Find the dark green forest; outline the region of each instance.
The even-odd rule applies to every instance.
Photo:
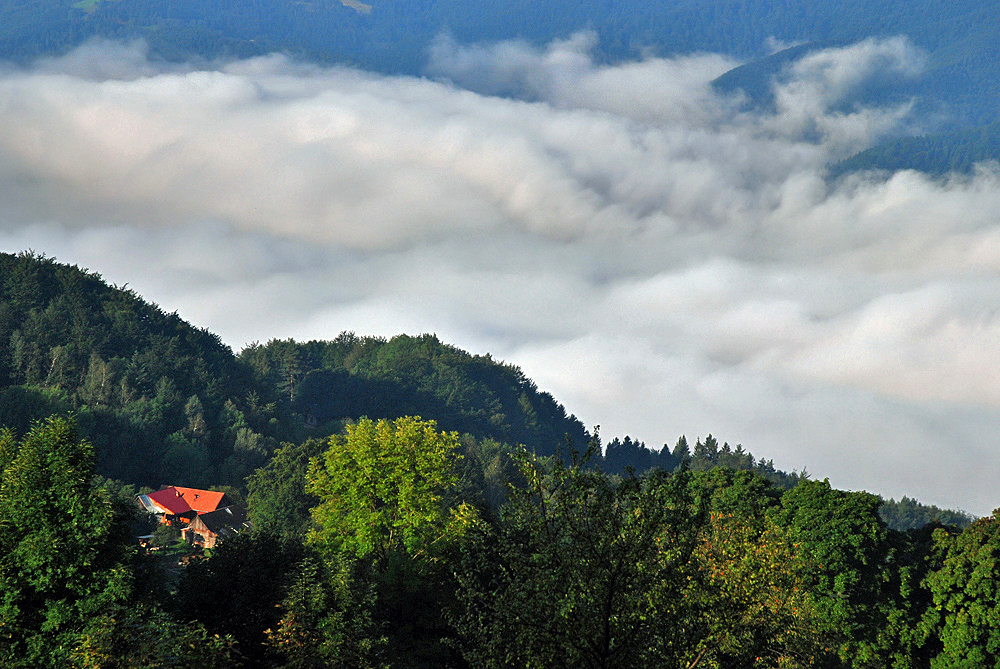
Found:
[[[710,435],[653,450],[626,436],[604,442],[512,365],[447,346],[432,335],[373,338],[345,332],[330,342],[271,341],[234,353],[216,337],[85,270],[31,252],[0,256],[0,640],[0,665],[18,667],[975,667],[1000,664],[995,554],[1000,548],[997,516],[975,520],[966,514],[834,488],[803,471],[790,473]],[[252,526],[210,549],[192,549],[167,525],[154,526],[134,502],[136,494],[166,485],[209,487],[245,503]]]
[[[92,477],[97,455],[70,419],[55,417],[35,423],[24,437],[0,431],[0,583],[0,662],[13,667],[974,667],[997,666],[995,559],[1000,519],[991,515],[963,529],[935,523],[904,532],[888,528],[877,512],[882,501],[869,493],[838,491],[825,481],[803,480],[786,491],[754,472],[720,467],[694,471],[688,458],[676,469],[609,475],[592,466],[596,440],[585,451],[545,457],[514,448],[496,472],[460,436],[419,418],[354,422],[329,440],[284,445],[267,467],[250,477],[248,501],[254,526],[176,567],[136,545],[134,489]],[[491,498],[491,484],[503,479],[503,495]]]
[[[192,327],[176,314],[167,314],[126,288],[109,287],[98,275],[34,254],[0,254],[0,423],[23,434],[35,420],[57,413],[73,412],[79,427],[98,449],[98,471],[106,477],[154,487],[167,481],[179,485],[203,486],[212,483],[240,486],[247,475],[264,463],[279,443],[335,433],[346,420],[368,416],[392,418],[420,414],[438,420],[442,427],[483,439],[527,446],[547,455],[566,437],[579,445],[590,437],[580,422],[515,368],[485,356],[474,356],[447,345],[431,335],[394,337],[390,340],[344,333],[331,342],[276,341],[250,346],[237,355],[214,334]]]
[[[951,172],[965,173],[978,163],[997,160],[1000,156],[996,151],[1000,145],[1000,122],[939,135],[900,138],[865,150],[833,166],[830,171],[830,176],[835,179],[860,170],[881,170],[893,172],[903,169],[916,169],[930,174],[939,175]]]
[[[433,40],[444,33],[465,44],[517,39],[540,45],[588,29],[598,37],[593,55],[601,62],[702,52],[719,52],[749,61],[718,81],[723,90],[745,90],[752,105],[767,106],[772,82],[789,60],[816,48],[847,45],[866,39],[905,36],[928,56],[925,72],[915,80],[901,81],[891,75],[870,82],[844,103],[845,107],[914,101],[921,119],[935,119],[917,145],[894,143],[858,156],[838,169],[891,169],[898,165],[938,173],[953,169],[967,171],[977,159],[1000,159],[1000,149],[994,141],[968,146],[1000,119],[995,101],[1000,92],[996,70],[1000,49],[995,27],[1000,19],[1000,7],[986,0],[875,2],[856,0],[828,3],[792,0],[764,3],[741,0],[679,0],[671,3],[595,0],[579,3],[420,0],[367,2],[254,0],[15,0],[0,5],[0,58],[24,65],[39,57],[62,53],[92,38],[147,40],[154,58],[173,60],[241,58],[278,51],[315,62],[344,64],[387,73],[424,74]],[[798,47],[770,56],[765,46],[770,38]]]

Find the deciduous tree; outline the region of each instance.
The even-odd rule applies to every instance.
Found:
[[[119,513],[104,489],[92,487],[95,457],[93,445],[79,439],[73,421],[63,418],[51,418],[35,425],[19,443],[10,431],[0,432],[0,627],[0,664],[9,667],[67,667],[70,654],[87,622],[130,598],[132,578],[128,563],[131,542],[125,517]]]
[[[683,666],[693,657],[697,641],[684,626],[688,605],[682,593],[693,574],[691,558],[697,539],[697,515],[685,488],[686,473],[669,475],[659,472],[640,478],[632,476],[616,481],[576,461],[568,466],[556,461],[542,462],[522,451],[518,460],[528,487],[512,490],[497,530],[480,529],[477,540],[469,543],[459,576],[459,597],[465,608],[455,621],[462,635],[467,659],[476,667],[592,667]]]
[[[934,541],[945,551],[943,566],[927,577],[927,583],[932,593],[934,607],[927,614],[939,624],[942,651],[931,661],[931,667],[938,669],[965,667],[1000,667],[1000,591],[998,584],[1000,577],[1000,509],[991,516],[978,520],[960,534],[954,535],[942,529],[935,531]]]
[[[312,512],[317,526],[310,534],[310,542],[322,550],[345,550],[361,557],[386,558],[392,551],[401,550],[412,556],[432,551],[434,543],[443,538],[451,519],[451,509],[458,501],[452,496],[459,477],[455,464],[460,455],[458,434],[438,432],[435,422],[412,417],[404,417],[393,421],[364,419],[346,427],[346,436],[333,438],[322,460],[314,460],[308,474],[307,490],[322,501]]]

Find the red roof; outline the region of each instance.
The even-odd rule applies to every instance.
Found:
[[[200,514],[217,510],[221,506],[226,506],[226,504],[222,504],[225,493],[218,491],[210,491],[190,488],[178,487],[174,487],[191,508]]]
[[[147,497],[170,514],[179,515],[193,511],[199,514],[217,510],[225,497],[225,493],[217,491],[211,491],[189,488],[172,486],[150,494]]]

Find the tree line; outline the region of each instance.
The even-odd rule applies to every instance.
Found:
[[[636,667],[917,667],[996,666],[1000,659],[997,626],[998,516],[980,519],[964,530],[938,523],[903,532],[886,527],[875,495],[833,489],[827,481],[804,480],[786,490],[752,471],[719,467],[694,471],[686,460],[678,469],[608,475],[592,465],[598,443],[550,457],[520,449],[499,450],[499,497],[486,481],[490,449],[418,417],[353,421],[332,438],[285,446],[274,459],[285,464],[250,477],[248,503],[255,530],[227,540],[186,567],[170,590],[150,557],[137,550],[130,529],[135,507],[104,481],[94,478],[95,450],[65,417],[35,423],[24,437],[0,432],[0,662],[11,667]]]

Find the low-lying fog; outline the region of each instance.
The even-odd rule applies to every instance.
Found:
[[[841,488],[859,489],[987,514],[1000,503],[995,492],[1000,456],[994,433],[1000,419],[1000,172],[985,165],[973,176],[935,181],[910,172],[826,182],[824,169],[892,132],[921,130],[910,107],[856,108],[841,102],[872,76],[920,77],[924,57],[904,39],[872,41],[806,56],[775,79],[775,106],[763,112],[713,92],[710,81],[739,63],[711,54],[601,66],[590,59],[591,37],[583,34],[539,49],[516,43],[469,47],[439,40],[424,78],[391,77],[295,62],[280,56],[228,63],[179,66],[149,61],[142,44],[95,43],[28,69],[0,69],[0,250],[31,249],[83,266],[222,336],[234,348],[272,338],[329,339],[346,329],[362,334],[435,333],[448,343],[514,363],[606,439],[627,434],[653,447],[712,434],[789,470],[803,468]]]

